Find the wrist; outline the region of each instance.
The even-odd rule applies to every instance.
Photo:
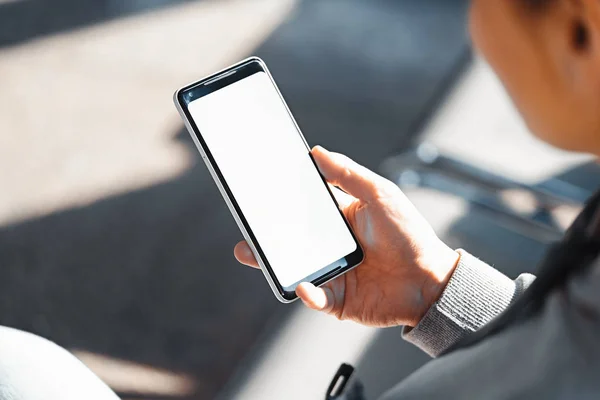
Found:
[[[450,248],[442,243],[442,248],[436,253],[435,258],[425,264],[423,269],[425,276],[421,290],[422,300],[422,307],[418,311],[411,326],[416,326],[427,312],[441,297],[451,277],[457,266],[460,259],[460,253]]]

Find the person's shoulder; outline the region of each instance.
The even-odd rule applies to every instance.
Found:
[[[589,280],[595,284],[598,289],[598,293],[600,293],[600,256],[596,258],[596,259],[593,263],[590,269],[589,274]]]
[[[593,311],[595,315],[600,315],[600,257],[597,257],[586,271],[582,274],[573,278],[568,285],[569,298],[577,307],[582,306],[586,309]]]

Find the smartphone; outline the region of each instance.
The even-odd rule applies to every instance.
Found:
[[[318,170],[310,152],[309,147],[264,62],[255,56],[175,91],[174,102],[223,197],[275,295],[282,302],[287,303],[296,299],[295,289],[300,282],[310,281],[318,287],[362,263],[363,251],[347,220],[339,208],[330,188]]]

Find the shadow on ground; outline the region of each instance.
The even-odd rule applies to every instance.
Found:
[[[80,349],[190,374],[199,379],[200,398],[215,392],[227,377],[229,369],[250,345],[267,318],[281,306],[275,301],[262,275],[238,266],[232,256],[232,247],[241,236],[204,166],[197,164],[181,177],[170,182],[98,202],[84,208],[70,210],[2,229],[0,233],[1,274],[0,287],[0,313],[2,324],[37,333],[71,349]],[[177,137],[188,142],[187,133],[181,132]]]
[[[25,41],[82,27],[157,9],[162,7],[200,0],[149,0],[141,1],[131,0],[125,1],[103,0],[55,0],[51,1],[39,0],[18,0],[0,4],[0,46],[16,45]]]

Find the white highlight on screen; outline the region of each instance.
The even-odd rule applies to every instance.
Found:
[[[215,161],[281,285],[285,287],[290,287],[357,250],[355,242],[313,163],[308,151],[275,87],[265,72],[259,72],[191,102],[188,109]]]

